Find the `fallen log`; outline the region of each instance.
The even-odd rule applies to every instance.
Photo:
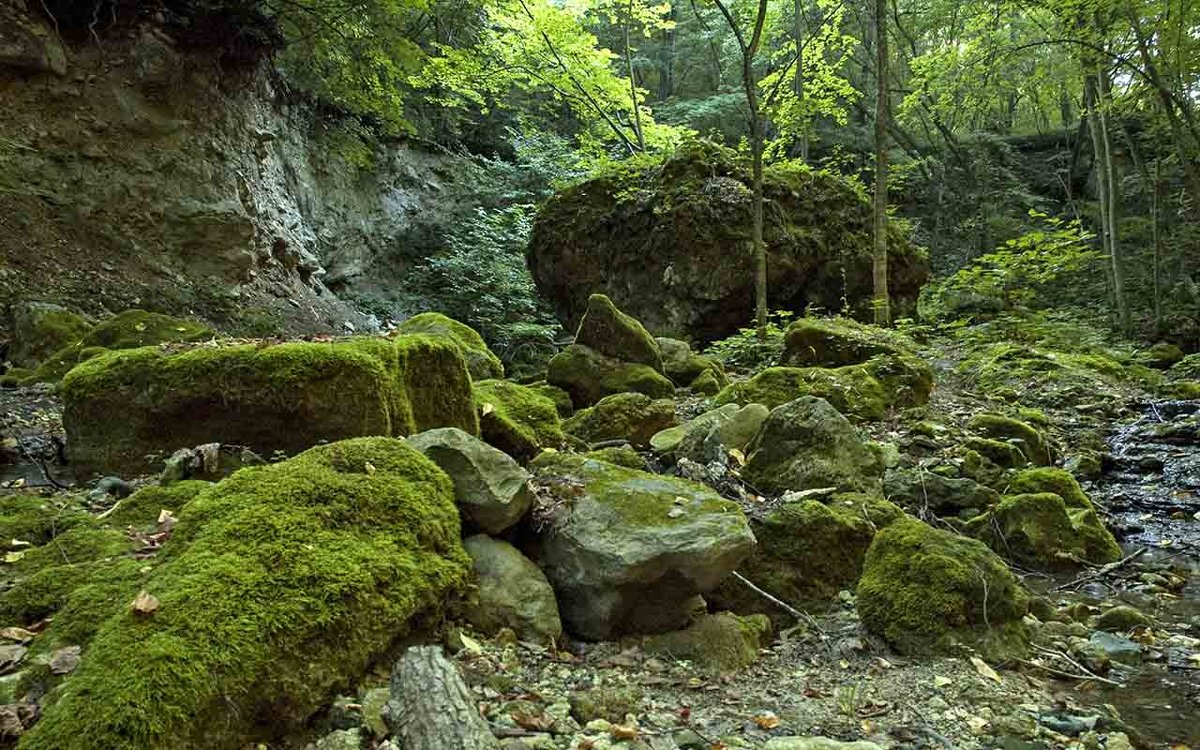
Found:
[[[409,648],[393,667],[390,686],[390,697],[383,715],[388,726],[404,750],[498,750],[499,744],[477,709],[474,698],[455,666],[444,657],[439,646],[415,646]]]

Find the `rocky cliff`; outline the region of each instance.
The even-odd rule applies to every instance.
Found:
[[[265,65],[223,66],[212,52],[183,47],[151,19],[139,26],[79,37],[59,36],[50,20],[33,14],[21,0],[0,0],[0,304],[25,297],[54,301],[96,316],[134,306],[203,317],[232,332],[263,333],[281,328],[295,332],[371,327],[371,323],[332,293],[401,270],[421,249],[424,226],[455,205],[449,198],[459,159],[404,142],[381,140],[357,123],[317,109],[308,101],[291,93]]]

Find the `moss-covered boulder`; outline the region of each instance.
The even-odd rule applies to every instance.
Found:
[[[1138,361],[1146,366],[1154,369],[1167,370],[1185,358],[1185,354],[1178,345],[1168,342],[1159,342],[1138,353]]]
[[[677,447],[689,430],[696,429],[701,429],[711,424],[725,422],[739,412],[741,408],[735,403],[730,403],[705,412],[686,422],[666,428],[651,437],[650,446],[659,453],[669,453]]]
[[[409,437],[405,443],[436,463],[452,480],[455,490],[455,500],[465,520],[489,534],[501,534],[522,519],[531,507],[533,498],[527,486],[529,474],[510,456],[457,428],[449,427],[425,431]]]
[[[777,495],[785,492],[830,487],[845,491],[878,491],[884,467],[878,455],[867,446],[854,426],[824,399],[806,396],[785,404],[771,412],[755,439],[751,442],[743,476],[750,485],[762,493]]]
[[[650,471],[646,458],[635,449],[627,445],[612,446],[582,453],[585,457],[622,467],[644,471]]]
[[[446,337],[455,343],[461,350],[466,360],[471,377],[476,380],[502,378],[504,374],[503,365],[499,359],[487,346],[480,334],[470,327],[443,314],[434,312],[427,312],[414,316],[401,323],[396,329],[399,334],[420,333]]]
[[[1175,381],[1200,381],[1200,353],[1194,353],[1186,356],[1176,363],[1172,365],[1167,374],[1168,379]]]
[[[789,325],[784,334],[784,347],[781,361],[783,365],[799,367],[838,367],[863,363],[876,355],[895,354],[900,348],[888,341],[888,333],[879,328],[844,319],[802,318]]]
[[[889,500],[914,511],[928,510],[939,516],[978,515],[1000,501],[1000,493],[967,477],[948,477],[918,468],[889,471],[884,480],[884,491]]]
[[[1122,385],[1136,378],[1138,374],[1151,373],[1145,368],[1129,367],[1108,354],[1071,352],[1049,347],[1000,341],[973,350],[961,362],[959,370],[979,391],[996,394],[1010,393],[1014,401],[1018,396],[1025,402],[1048,406],[1060,406],[1094,402],[1098,399],[1117,398]]]
[[[560,416],[565,419],[573,415],[574,411],[574,407],[569,393],[561,388],[549,384],[544,381],[538,381],[525,386],[553,401]]]
[[[758,403],[773,409],[803,396],[821,397],[847,416],[865,420],[881,420],[887,414],[887,398],[883,386],[861,365],[838,368],[817,368],[771,367],[762,371],[746,381],[735,383],[722,390],[714,399],[715,405]]]
[[[481,436],[485,441],[518,460],[528,461],[547,448],[559,449],[564,445],[566,438],[554,401],[537,389],[502,380],[477,381],[474,385],[474,396],[479,415]]]
[[[478,423],[465,361],[456,344],[427,335],[406,335],[393,340],[362,338],[331,342],[199,347],[176,353],[150,347],[112,352],[85,362],[66,377],[61,387],[71,463],[80,471],[118,473],[150,469],[154,455],[168,454],[180,447],[216,442],[243,445],[266,457],[277,451],[294,454],[319,442],[368,435],[404,435],[435,427],[454,426],[478,435]]]
[[[536,643],[559,639],[562,629],[554,592],[542,571],[511,544],[483,535],[475,535],[464,540],[463,544],[472,561],[476,586],[467,601],[465,616],[472,626],[487,634],[493,634],[504,628],[511,628],[519,638]]]
[[[868,549],[857,591],[857,610],[864,625],[902,653],[914,655],[953,651],[958,644],[974,648],[987,660],[1000,661],[1025,655],[1028,645],[1028,631],[1022,620],[1029,607],[1029,595],[1001,558],[981,542],[929,526],[913,518],[903,518],[880,530]]]
[[[980,437],[970,437],[964,441],[962,445],[965,451],[976,454],[994,466],[1002,468],[1017,468],[1027,466],[1029,461],[1025,453],[1019,446],[1009,442]]]
[[[586,309],[580,321],[575,338],[575,343],[589,348],[605,356],[622,361],[648,365],[659,373],[663,372],[662,356],[657,342],[637,319],[618,310],[610,298],[603,294],[591,294],[588,299]]]
[[[1044,434],[1027,422],[997,414],[986,413],[977,415],[969,421],[968,428],[986,438],[1008,442],[1019,448],[1029,462],[1037,466],[1047,466],[1053,462],[1054,454],[1049,442]]]
[[[12,343],[8,356],[9,360],[18,367],[33,369],[56,351],[79,343],[92,328],[91,324],[81,316],[55,304],[36,302],[14,304],[12,311]]]
[[[808,610],[826,607],[842,589],[853,589],[861,574],[864,557],[877,530],[904,516],[903,511],[891,503],[860,493],[844,493],[831,498],[828,504],[811,499],[789,500],[786,494],[781,505],[762,516],[751,518],[751,527],[758,544],[753,554],[739,567],[739,571],[757,586],[790,605]],[[783,618],[788,614],[735,580],[728,580],[705,598],[712,606],[744,614],[762,613],[774,618]]]
[[[1049,467],[1040,467],[1012,472],[1006,477],[1005,491],[1009,494],[1032,494],[1049,492],[1061,496],[1067,508],[1094,510],[1094,505],[1073,475],[1064,469]]]
[[[150,485],[121,500],[111,511],[107,517],[108,523],[118,528],[130,526],[141,527],[155,524],[162,511],[168,511],[177,515],[187,504],[204,490],[212,486],[210,482],[190,479],[178,481],[164,485]]]
[[[651,437],[676,423],[674,402],[669,399],[653,399],[641,393],[625,393],[608,396],[591,406],[578,412],[564,423],[563,427],[566,432],[589,444],[613,440],[626,440],[637,447],[648,447]]]
[[[604,397],[613,394],[631,392],[643,393],[653,398],[666,398],[673,395],[674,387],[671,381],[650,365],[624,361],[603,355],[587,346],[572,344],[551,359],[547,373],[547,382],[568,392],[575,407],[580,408],[592,405]]]
[[[729,149],[705,142],[685,143],[664,158],[628,161],[550,198],[537,215],[527,257],[535,283],[563,321],[572,326],[584,315],[590,293],[602,292],[658,334],[705,343],[734,334],[751,320],[754,278],[752,239],[752,197],[749,165]],[[868,314],[871,291],[871,211],[863,191],[835,175],[793,163],[768,165],[764,178],[765,197],[771,206],[764,229],[771,278],[768,287],[770,309],[842,308],[844,296],[857,313]],[[902,313],[914,308],[917,292],[927,275],[927,261],[896,225],[888,225],[889,285],[895,307]]]
[[[636,644],[644,651],[673,659],[690,661],[700,671],[716,675],[726,674],[738,671],[757,661],[760,649],[769,646],[772,632],[771,621],[763,615],[739,616],[728,611],[715,614],[704,614],[686,629],[637,639]]]
[[[618,635],[669,631],[687,625],[697,596],[713,589],[752,552],[755,541],[741,509],[706,486],[679,479],[633,470],[579,456],[546,453],[532,463],[544,495],[551,498],[548,531],[541,542],[540,564],[557,593],[561,615],[568,629],[585,639],[604,640]]]
[[[1069,508],[1059,495],[1047,492],[1024,494],[1006,497],[989,512],[971,521],[967,529],[999,554],[1022,565],[1045,569],[1075,566],[1082,563],[1101,564],[1115,561],[1121,557],[1121,548],[1093,509]]]
[[[126,599],[120,599],[86,648],[80,667],[46,698],[41,720],[21,739],[22,748],[65,750],[89,748],[221,748],[274,739],[295,728],[418,624],[420,615],[436,615],[448,595],[460,590],[469,578],[470,562],[462,547],[450,480],[436,466],[398,440],[366,438],[320,446],[283,463],[244,470],[194,499],[181,513],[173,535],[143,587],[159,604],[152,612],[136,612]]]
[[[710,380],[717,385],[717,390],[726,386],[728,382],[723,366],[719,361],[696,353],[686,341],[659,336],[656,340],[661,350],[664,372],[677,387],[690,387],[695,391],[697,380],[708,374],[706,381]]]

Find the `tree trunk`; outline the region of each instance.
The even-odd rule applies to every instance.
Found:
[[[795,67],[793,84],[798,106],[801,112],[800,157],[803,162],[807,163],[809,158],[809,127],[807,115],[804,111],[804,82],[803,78],[804,56],[803,51],[804,45],[802,0],[794,0]]]
[[[1106,72],[1102,67],[1097,74],[1097,92],[1099,96],[1098,119],[1102,136],[1101,141],[1103,148],[1103,164],[1108,188],[1106,221],[1111,257],[1113,285],[1120,329],[1127,335],[1132,332],[1132,322],[1128,299],[1125,289],[1125,277],[1120,249],[1117,222],[1119,199],[1119,185],[1113,153],[1112,132],[1108,122],[1106,103],[1110,98]]]
[[[759,112],[757,97],[757,86],[753,74],[753,60],[751,55],[744,56],[743,75],[751,120],[753,166],[752,173],[753,206],[752,221],[752,240],[755,265],[755,303],[758,338],[764,341],[767,335],[768,305],[767,300],[767,263],[764,236],[763,133],[762,119]]]
[[[647,148],[641,122],[640,109],[635,78],[630,41],[630,26],[633,21],[633,0],[629,0],[628,12],[623,25],[623,34],[624,52],[627,68],[627,74],[629,81],[634,130],[639,149],[643,151]]]
[[[874,251],[873,255],[874,319],[876,324],[885,326],[890,325],[890,300],[888,288],[888,266],[886,225],[888,166],[887,143],[888,95],[888,59],[886,25],[886,0],[875,0],[874,25],[876,52],[876,107],[874,132],[875,148],[875,178],[873,208]]]
[[[440,646],[416,646],[408,649],[393,668],[390,687],[390,697],[383,717],[404,750],[498,750],[499,744],[477,709],[474,699],[455,666],[443,657]]]
[[[1156,336],[1160,334],[1162,330],[1161,270],[1162,243],[1160,222],[1161,184],[1161,160],[1156,158],[1153,180],[1152,207],[1153,277],[1153,318],[1154,332]]]

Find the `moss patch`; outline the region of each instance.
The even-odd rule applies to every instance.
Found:
[[[503,366],[500,360],[487,346],[480,334],[470,327],[445,315],[434,312],[427,312],[415,316],[403,322],[396,328],[400,334],[421,333],[445,337],[454,342],[461,350],[466,360],[471,377],[477,380],[500,378],[504,376]]]
[[[206,481],[184,480],[167,485],[153,485],[140,489],[132,495],[122,500],[107,518],[109,524],[117,527],[132,526],[140,527],[156,523],[162,509],[176,514],[201,492],[214,485]]]
[[[663,364],[659,345],[638,320],[620,311],[606,295],[593,293],[589,298],[575,338],[576,343],[587,347],[601,354],[621,361],[648,365],[659,373],[663,373]]]
[[[92,327],[83,317],[57,305],[33,302],[15,305],[13,313],[13,345],[9,357],[14,364],[20,367],[35,368],[48,357],[58,350],[77,344],[85,337]]]
[[[883,419],[887,410],[886,395],[882,385],[861,365],[834,369],[812,368],[774,367],[762,371],[747,381],[733,384],[721,391],[714,399],[714,405],[759,403],[774,408],[803,396],[815,396],[825,399],[841,413],[860,419],[869,420]]]
[[[987,438],[1009,442],[1019,448],[1030,463],[1039,466],[1047,466],[1053,462],[1054,455],[1047,438],[1038,430],[1028,423],[998,414],[986,413],[977,415],[969,421],[968,428]]]
[[[844,318],[802,318],[789,325],[784,335],[784,348],[781,363],[788,366],[805,367],[838,367],[863,363],[878,355],[895,354],[912,348],[897,345],[902,338],[899,334]]]
[[[1021,564],[1044,568],[1060,568],[1086,562],[1097,564],[1112,562],[1121,557],[1121,549],[1093,509],[1068,508],[1060,495],[1044,492],[1006,497],[992,510],[968,523],[968,530],[1001,555]]]
[[[445,595],[466,582],[470,563],[459,542],[459,523],[449,479],[429,461],[397,440],[365,437],[315,448],[285,463],[243,470],[187,505],[158,566],[144,585],[161,603],[152,617],[124,610],[106,620],[90,644],[80,667],[51,695],[41,721],[21,740],[24,748],[228,747],[258,737],[272,737],[303,720],[389,646],[419,612],[436,610]]]
[[[580,408],[594,404],[602,398],[612,394],[630,392],[642,393],[653,398],[664,398],[673,395],[674,387],[670,380],[649,365],[627,362],[608,357],[586,346],[573,344],[552,358],[549,364],[547,375],[547,382],[568,392],[575,407]]]
[[[906,655],[951,651],[957,643],[974,647],[988,660],[1001,661],[1025,654],[1029,637],[1022,620],[1029,607],[1029,596],[1004,562],[981,542],[929,527],[916,519],[904,518],[879,531],[867,552],[857,591],[857,609],[864,625]]]
[[[561,449],[566,439],[554,402],[537,390],[508,381],[491,380],[474,383],[474,399],[479,412],[482,437],[488,443],[513,457],[523,461],[531,459],[547,448]]]
[[[593,406],[580,411],[564,423],[563,427],[566,432],[589,444],[610,440],[623,439],[639,447],[647,447],[652,436],[676,423],[674,402],[669,399],[653,399],[641,393],[624,393],[606,397]]]
[[[772,628],[770,620],[764,615],[739,616],[728,612],[704,615],[686,629],[639,639],[638,644],[647,652],[692,662],[698,669],[711,674],[725,674],[743,669],[758,659],[759,649],[769,645]]]
[[[1031,494],[1048,492],[1060,496],[1068,508],[1094,510],[1093,504],[1078,482],[1071,473],[1065,470],[1051,467],[1041,467],[1014,472],[1008,476],[1006,492],[1010,494]]]

